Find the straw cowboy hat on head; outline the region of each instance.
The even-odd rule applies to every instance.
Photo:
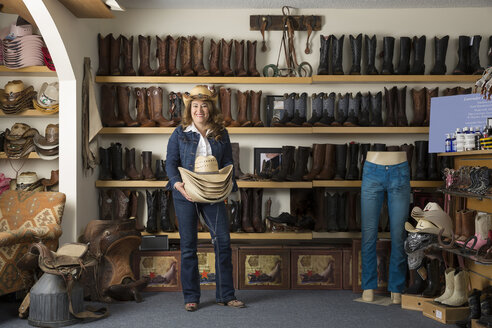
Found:
[[[191,89],[189,93],[187,92],[183,94],[183,100],[185,107],[186,108],[191,101],[196,99],[203,100],[209,100],[213,102],[216,107],[217,107],[218,95],[214,87],[212,86],[202,85],[198,85]]]

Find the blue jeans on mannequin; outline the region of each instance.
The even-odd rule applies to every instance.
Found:
[[[216,302],[226,302],[236,299],[233,284],[233,280],[232,253],[230,245],[229,225],[224,202],[210,204],[202,203],[194,203],[187,200],[183,197],[179,191],[173,190],[173,197],[176,214],[178,218],[179,226],[181,254],[181,281],[185,304],[188,303],[199,303],[200,295],[200,280],[198,267],[197,248],[197,234],[198,210],[202,215],[206,224],[210,229],[211,238],[214,245],[215,257],[216,283]]]
[[[400,293],[404,290],[407,267],[406,255],[403,247],[406,236],[404,225],[409,214],[410,192],[410,176],[408,163],[404,162],[396,165],[379,165],[366,161],[363,168],[363,174],[361,190],[361,220],[362,242],[361,256],[362,260],[362,290],[377,289],[377,259],[376,248],[379,220],[385,192],[387,193],[391,238],[391,252],[389,270],[388,291],[396,293]]]

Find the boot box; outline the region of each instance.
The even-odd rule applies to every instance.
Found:
[[[137,279],[146,278],[150,281],[144,291],[181,291],[180,270],[180,251],[136,251],[133,256],[134,266],[133,266],[135,278]]]
[[[430,318],[442,323],[446,324],[450,324],[455,323],[458,321],[466,319],[469,315],[470,310],[469,307],[448,307],[433,301],[425,301],[423,307],[423,315]]]
[[[266,290],[283,289],[290,289],[290,249],[278,247],[245,247],[241,246],[238,251],[239,271],[238,277],[239,285],[239,289],[262,289]]]
[[[419,311],[423,311],[423,306],[425,302],[434,300],[432,299],[434,298],[426,298],[418,295],[406,294],[402,294],[401,301],[401,305],[402,309],[412,310]]]
[[[387,290],[389,273],[389,264],[391,249],[391,240],[378,240],[376,245],[377,263],[377,288],[374,292],[378,294],[388,294]],[[361,293],[362,291],[361,285],[362,271],[361,244],[361,239],[354,239],[352,245],[352,289],[354,293]]]
[[[199,247],[197,250],[199,272],[200,278],[200,285],[201,289],[205,290],[209,290],[211,289],[215,290],[216,286],[216,278],[215,259],[215,255],[213,247]],[[237,258],[237,254],[238,250],[237,247],[232,246],[232,256],[233,274],[233,278],[234,288],[238,289],[237,269],[238,265]]]
[[[311,249],[307,248],[301,249],[291,249],[291,289],[342,289],[342,281],[343,259],[342,250],[332,249],[328,247],[324,249]]]
[[[471,328],[485,328],[488,327],[481,324],[477,322],[480,320],[476,319],[472,319],[471,322]]]

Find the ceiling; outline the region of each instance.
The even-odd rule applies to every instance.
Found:
[[[488,0],[271,0],[267,1],[263,0],[188,0],[180,0],[116,0],[123,8],[134,9],[237,9],[250,9],[273,8],[280,8],[287,5],[297,8],[334,8],[332,9],[369,8],[446,8],[469,7],[492,7],[492,1]]]

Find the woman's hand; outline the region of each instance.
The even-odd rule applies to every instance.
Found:
[[[185,190],[184,185],[186,184],[183,182],[177,182],[174,184],[174,188],[180,192],[182,194],[184,198],[191,202],[193,202],[193,201],[190,196],[189,196]]]

